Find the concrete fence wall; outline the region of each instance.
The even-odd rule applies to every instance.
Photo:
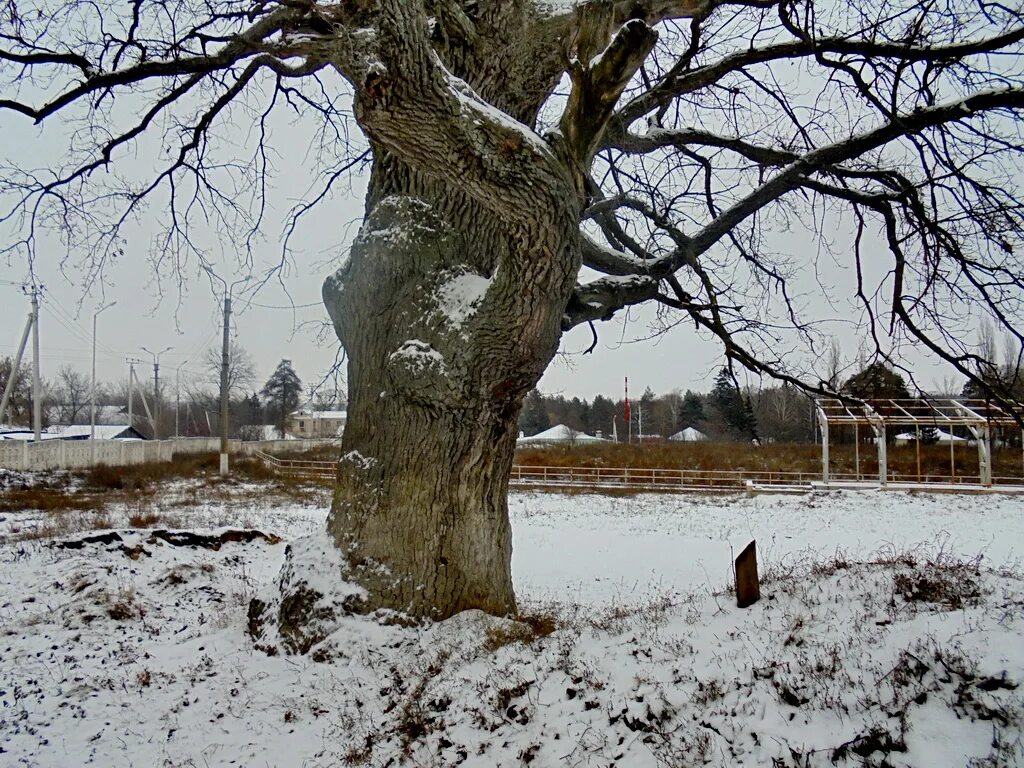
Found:
[[[59,469],[83,469],[99,465],[124,466],[153,462],[170,461],[175,454],[219,453],[220,447],[219,438],[187,438],[183,439],[157,441],[77,440],[49,440],[38,443],[28,442],[0,441],[0,468],[23,471],[37,471]],[[337,442],[332,440],[278,440],[245,442],[232,439],[229,449],[233,455],[247,455],[260,451],[267,453],[281,453],[299,451],[330,445]]]

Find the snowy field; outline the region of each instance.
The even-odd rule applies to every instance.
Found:
[[[126,528],[131,508],[104,512],[117,537],[90,530],[63,534],[58,542],[34,537],[47,520],[38,513],[0,513],[0,766],[637,766],[1008,766],[1024,764],[1024,584],[1018,562],[1024,555],[1024,498],[866,492],[803,496],[604,496],[525,493],[510,497],[514,531],[514,577],[523,610],[538,628],[553,620],[555,632],[538,637],[524,624],[467,614],[422,628],[386,627],[369,618],[350,618],[309,657],[272,656],[254,647],[246,632],[248,602],[274,582],[288,540],[321,529],[326,511],[320,506],[281,502],[177,500],[162,524],[219,534],[227,527],[274,533],[282,539],[188,541]],[[766,598],[742,612],[726,592],[731,557],[753,538],[758,541]]]

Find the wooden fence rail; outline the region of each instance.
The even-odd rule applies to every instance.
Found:
[[[517,489],[552,487],[607,488],[660,491],[683,491],[800,490],[810,491],[821,486],[821,473],[785,471],[719,470],[686,470],[676,469],[545,466],[513,465],[509,486]],[[333,480],[337,473],[337,463],[329,461],[308,461],[279,458],[263,452],[256,452],[256,456],[282,474],[313,479]],[[911,475],[892,475],[892,484],[907,484],[962,487],[966,490],[980,485],[980,477],[963,475],[955,477],[932,475],[919,477]],[[868,476],[832,474],[831,485],[876,485]],[[1021,487],[1021,478],[994,478],[994,485]]]

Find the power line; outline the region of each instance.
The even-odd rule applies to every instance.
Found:
[[[43,305],[48,311],[49,316],[56,321],[63,327],[85,343],[91,345],[93,340],[91,334],[80,326],[72,317],[57,305],[48,303]],[[101,350],[108,355],[116,355],[120,356],[125,354],[123,351],[115,350],[103,344],[97,343],[97,348]]]
[[[51,305],[51,308],[56,310],[67,319],[69,319],[76,327],[80,328],[76,320],[69,315],[63,308],[58,305]],[[124,354],[123,350],[115,350],[97,341],[96,346],[100,349],[110,354]],[[83,329],[83,330],[87,337],[91,342],[93,337],[91,332]]]

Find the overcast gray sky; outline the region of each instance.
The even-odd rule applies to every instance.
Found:
[[[160,299],[142,248],[137,256],[130,252],[119,266],[103,296],[83,294],[73,272],[65,277],[54,263],[41,262],[38,270],[46,286],[41,313],[42,370],[49,377],[65,362],[88,374],[90,364],[92,313],[102,302],[117,302],[98,317],[97,369],[100,380],[116,380],[127,375],[126,359],[133,356],[146,362],[139,376],[151,376],[151,356],[142,351],[143,346],[155,351],[174,347],[161,357],[163,379],[170,384],[180,366],[183,378],[203,372],[201,361],[204,351],[220,345],[220,299],[197,273],[193,276],[180,299],[173,290]],[[623,377],[629,375],[631,391],[637,395],[648,386],[657,393],[688,388],[703,391],[709,389],[722,359],[721,345],[699,335],[686,323],[652,338],[647,338],[656,327],[652,308],[642,308],[611,322],[598,325],[600,344],[591,355],[579,353],[592,343],[589,327],[579,327],[563,339],[562,350],[541,381],[541,390],[591,398],[598,393],[616,397],[622,391]],[[309,385],[323,376],[336,357],[337,343],[332,333],[322,334],[326,313],[319,299],[320,284],[329,271],[324,254],[311,247],[307,263],[299,263],[283,281],[290,295],[277,284],[268,285],[249,303],[236,299],[232,328],[238,342],[254,356],[261,383],[281,358],[290,358],[303,381]],[[30,305],[16,286],[4,284],[0,286],[0,355],[13,355]],[[850,323],[833,325],[848,360],[856,358],[858,335]],[[921,358],[912,362],[923,385],[932,386],[944,373]],[[16,282],[24,278],[24,269],[4,266],[1,279]],[[362,201],[354,198],[345,202],[352,217],[357,215]],[[841,273],[827,276],[845,283]],[[238,276],[229,272],[223,276],[230,281]],[[347,245],[341,242],[335,248],[340,252]],[[821,314],[831,312],[822,304]]]
[[[36,274],[45,285],[41,324],[43,374],[50,377],[65,362],[87,373],[90,365],[92,312],[103,303],[117,302],[100,316],[97,361],[100,380],[125,378],[129,356],[152,362],[143,349],[173,348],[162,356],[163,380],[172,383],[179,368],[184,378],[201,374],[203,352],[220,344],[220,296],[194,262],[181,268],[182,286],[165,267],[161,276],[148,259],[160,212],[159,200],[126,230],[125,254],[105,275],[105,284],[84,292],[82,271],[74,264],[61,264],[61,243],[45,235],[39,244]],[[357,230],[366,178],[355,177],[349,188],[304,220],[293,241],[293,261],[253,298],[237,300],[233,328],[237,341],[255,357],[260,384],[281,358],[290,358],[305,384],[316,382],[328,371],[338,351],[335,337],[323,333],[326,313],[319,299],[321,282],[340,260]],[[647,386],[659,394],[676,389],[708,390],[723,358],[720,344],[697,334],[687,323],[645,342],[656,328],[654,308],[643,308],[598,326],[601,341],[592,355],[578,354],[592,342],[589,327],[581,326],[565,337],[560,355],[540,382],[541,390],[591,398],[596,394],[619,395],[625,375],[630,377],[631,392],[639,394]],[[809,315],[833,320],[824,330],[840,340],[846,359],[855,360],[858,350],[857,311],[852,301],[853,266],[814,256],[819,252],[812,234],[793,229],[769,242],[775,250],[792,254],[807,266],[796,276],[797,288],[819,294],[809,300]],[[276,171],[263,238],[256,251],[257,271],[277,262],[281,253],[282,218],[292,205],[309,197],[316,160],[309,148],[316,122],[282,117],[270,126]],[[68,130],[55,120],[39,129],[25,118],[8,111],[0,113],[0,134],[5,137],[1,160],[18,168],[51,168],[63,155]],[[28,277],[25,263],[14,260],[0,264],[0,356],[14,353],[30,303],[14,284]],[[230,282],[244,275],[230,240],[199,221],[199,236],[219,274]],[[922,387],[933,388],[947,373],[911,348],[904,352]],[[119,162],[141,176],[151,172],[162,149],[155,140]],[[251,143],[253,123],[237,120],[220,128],[223,142]],[[878,244],[875,258],[879,270],[887,269],[884,249]],[[841,242],[845,235],[839,225],[832,236]],[[71,258],[87,261],[90,254],[75,253]],[[152,375],[150,366],[139,374]]]

